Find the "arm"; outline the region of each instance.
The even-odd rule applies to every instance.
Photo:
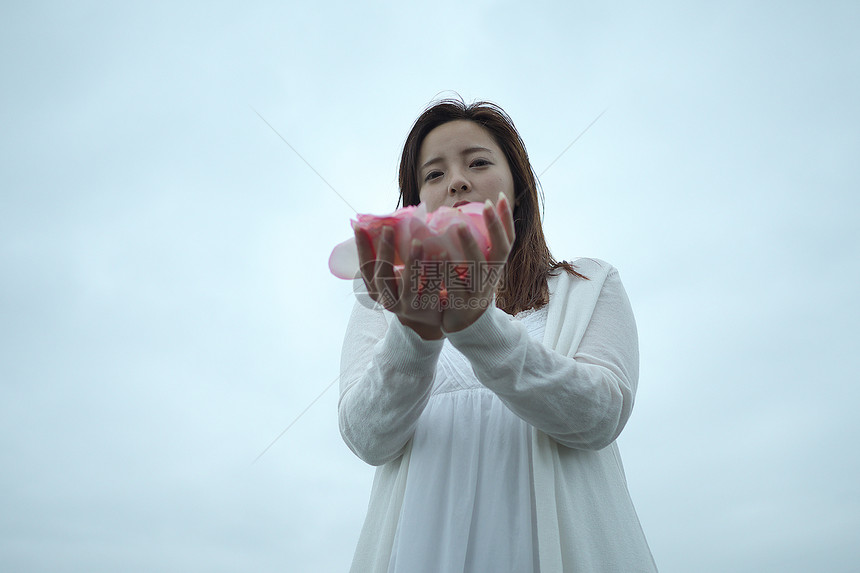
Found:
[[[437,361],[443,345],[443,340],[424,340],[410,328],[393,319],[389,325],[381,311],[372,310],[356,303],[346,331],[341,359],[340,396],[338,407],[339,425],[343,439],[356,455],[369,464],[380,465],[398,457],[413,433],[416,423],[430,396]]]
[[[563,356],[530,337],[522,324],[509,320],[501,310],[492,307],[468,328],[447,335],[452,344],[468,358],[478,379],[496,394],[513,412],[563,445],[572,448],[597,450],[609,445],[619,435],[631,413],[638,379],[638,337],[631,307],[616,270],[612,268],[602,287],[590,321],[580,344],[572,356]]]
[[[439,308],[419,304],[419,288],[404,271],[414,272],[414,262],[425,260],[423,245],[417,239],[413,240],[402,271],[397,271],[394,265],[394,231],[387,226],[376,249],[367,234],[356,229],[356,240],[362,277],[370,298],[396,315],[389,327],[382,313],[356,304],[346,333],[341,360],[341,392],[338,410],[342,437],[355,454],[370,464],[380,465],[394,459],[402,453],[429,398],[437,363],[442,347],[442,326],[458,330],[473,322],[478,316],[470,312],[446,313]],[[506,260],[515,234],[510,205],[502,193],[495,207],[487,200],[482,212],[491,241],[487,259],[464,224],[456,232],[464,247],[465,256],[473,261]],[[491,300],[494,284],[485,284],[482,293],[467,293],[472,298]],[[423,288],[425,295],[432,294],[436,287]],[[436,255],[441,260],[448,256],[443,252]],[[459,305],[468,309],[475,305]]]

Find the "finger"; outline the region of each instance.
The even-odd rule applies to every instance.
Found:
[[[372,244],[366,231],[357,227],[354,231],[359,260],[359,269],[362,277],[368,290],[373,278],[375,271],[374,253]]]
[[[479,262],[485,260],[485,256],[477,242],[474,236],[469,229],[467,225],[460,223],[457,227],[456,231],[462,247],[464,255],[465,261],[475,261]]]
[[[490,251],[487,257],[487,261],[494,262],[504,262],[507,258],[511,245],[507,232],[502,222],[496,212],[491,202],[487,199],[483,213],[484,219],[488,232],[490,240]]]
[[[466,289],[471,296],[485,297],[494,290],[498,282],[499,273],[490,268],[503,265],[504,261],[498,262],[489,257],[485,259],[480,246],[468,230],[465,230],[465,234],[461,236],[464,253],[471,264],[465,266],[459,270],[467,274],[457,277],[463,285],[468,285]]]
[[[394,229],[389,226],[384,226],[381,230],[377,255],[379,260],[391,262],[394,258]]]
[[[502,222],[510,243],[513,244],[515,239],[515,230],[513,218],[513,214],[510,203],[506,195],[500,192],[500,195],[496,205],[497,215]]]
[[[446,268],[448,292],[452,296],[463,298],[473,297],[479,291],[485,290],[479,283],[486,260],[483,250],[474,236],[465,224],[459,224],[456,229],[457,236],[459,240],[463,259],[459,261],[454,261]]]
[[[414,238],[412,246],[413,250],[411,263],[416,277],[416,293],[426,295],[437,294],[441,289],[441,269],[447,256],[445,251],[440,252],[437,257],[431,260],[425,257],[423,244],[418,240]]]
[[[394,230],[390,227],[386,226],[382,230],[377,262],[376,271],[374,278],[383,298],[381,302],[385,308],[390,308],[396,303],[399,291],[397,283],[397,277],[394,270]]]
[[[404,263],[404,267],[400,277],[401,293],[410,292],[413,299],[416,295],[420,295],[423,288],[423,278],[422,265],[423,247],[421,243],[418,239],[413,239],[410,248],[408,256]]]
[[[443,265],[440,261],[426,259],[422,242],[414,238],[410,247],[409,257],[404,268],[409,270],[408,274],[404,273],[403,281],[401,281],[401,293],[400,307],[409,314],[411,319],[421,323],[432,324],[438,324],[440,318],[438,314],[438,305],[441,282],[438,269]]]
[[[436,310],[443,310],[448,307],[450,294],[449,286],[446,282],[445,272],[445,268],[450,265],[449,254],[447,250],[443,249],[437,255],[433,261],[434,266],[430,267],[435,275],[432,281],[428,279],[431,284],[431,289],[427,289],[434,294],[437,303]]]
[[[450,265],[449,254],[447,249],[442,249],[431,259],[424,259],[424,268],[426,283],[426,292],[439,295],[446,289],[445,282],[445,268]]]

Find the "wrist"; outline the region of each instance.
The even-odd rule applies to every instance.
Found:
[[[494,303],[494,299],[490,299],[471,307],[462,309],[452,309],[443,311],[442,324],[441,326],[443,334],[458,332],[468,328],[482,317]]]
[[[397,316],[399,322],[412,330],[424,340],[437,340],[443,338],[444,335],[440,326],[430,325],[416,322],[405,319],[398,315]]]

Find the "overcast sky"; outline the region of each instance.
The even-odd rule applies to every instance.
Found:
[[[349,236],[352,211],[383,213],[395,208],[397,157],[411,122],[435,96],[494,100],[508,111],[520,130],[545,189],[545,229],[556,258],[601,257],[619,268],[638,320],[642,361],[636,409],[619,441],[634,502],[661,572],[855,572],[860,564],[860,436],[858,356],[860,229],[860,3],[846,2],[479,2],[475,3],[305,2],[3,2],[0,6],[0,538],[0,570],[36,572],[345,571],[350,563],[368,499],[373,470],[350,453],[337,432],[335,387],[341,342],[353,300],[350,285],[329,275],[325,261],[333,245]],[[254,464],[254,458],[322,392],[322,397]],[[558,161],[547,167],[604,109],[606,113]],[[259,118],[255,110],[276,128],[308,165]]]

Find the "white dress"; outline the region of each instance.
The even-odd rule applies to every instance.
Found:
[[[442,349],[430,398],[416,425],[404,498],[389,565],[389,573],[420,573],[462,571],[513,571],[528,573],[538,571],[531,463],[530,425],[510,411],[495,394],[479,382],[465,356],[446,341]],[[545,308],[520,313],[511,319],[521,320],[532,338],[541,340],[546,322]]]
[[[657,570],[629,495],[616,439],[631,414],[638,381],[638,340],[632,310],[616,269],[597,259],[577,259],[573,264],[589,281],[560,272],[548,280],[550,295],[544,318],[537,312],[518,321],[492,306],[472,325],[441,340],[425,341],[391,315],[356,304],[345,336],[341,362],[341,390],[338,411],[340,431],[347,445],[365,462],[378,466],[351,570],[355,573],[402,571],[537,571],[541,573],[652,573]]]

